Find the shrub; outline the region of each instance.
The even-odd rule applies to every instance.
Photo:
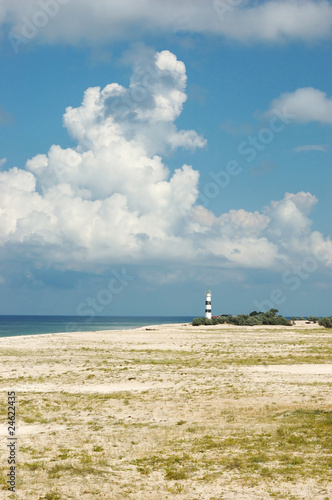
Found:
[[[257,316],[256,314],[255,316],[253,316],[249,317],[248,322],[247,320],[247,325],[250,326],[258,325],[261,324],[260,320]]]
[[[216,324],[221,324],[225,323],[230,324],[243,326],[266,325],[281,325],[290,326],[291,322],[282,316],[278,316],[275,314],[279,311],[275,309],[272,309],[266,313],[253,311],[250,315],[246,314],[240,314],[236,316],[233,316],[229,314],[225,314],[217,316],[213,316],[211,320],[204,317],[195,318],[192,323],[193,326]]]
[[[328,317],[326,317],[319,319],[318,324],[319,322],[319,325],[324,327],[327,328],[332,328],[332,316]]]
[[[277,325],[281,325],[290,326],[291,324],[289,320],[282,316],[278,316],[275,318],[275,322],[273,324]]]
[[[213,324],[212,320],[204,317],[199,317],[194,319],[193,318],[192,325],[195,326],[205,325],[209,325]]]

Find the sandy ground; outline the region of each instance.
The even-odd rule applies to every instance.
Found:
[[[189,325],[161,325],[121,331],[89,332],[0,338],[0,355],[1,412],[0,437],[2,443],[0,497],[24,499],[161,499],[168,498],[191,499],[332,499],[331,476],[331,411],[332,359],[331,332],[316,325],[299,322],[291,327],[240,327],[225,325],[193,327]],[[15,496],[6,490],[7,458],[7,391],[15,391],[17,400],[17,471]]]

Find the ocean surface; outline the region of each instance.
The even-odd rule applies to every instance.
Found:
[[[150,325],[177,323],[187,323],[192,321],[193,316],[137,316],[119,317],[113,316],[109,317],[103,316],[95,317],[73,316],[25,316],[0,316],[0,337],[7,337],[25,335],[33,335],[55,333],[81,331],[122,330]]]

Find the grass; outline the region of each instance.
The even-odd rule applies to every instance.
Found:
[[[44,469],[45,467],[44,463],[42,462],[35,461],[30,463],[25,462],[23,465],[23,467],[31,471],[35,471],[39,469]]]
[[[9,472],[3,468],[4,469],[0,469],[0,488],[3,489],[8,489],[8,486],[6,474]]]
[[[307,479],[318,477],[332,480],[332,448],[331,437],[332,411],[299,409],[292,412],[286,412],[272,416],[266,415],[262,423],[270,425],[265,432],[251,433],[248,428],[232,428],[232,434],[227,436],[212,434],[201,435],[193,439],[172,439],[156,454],[135,460],[139,472],[146,475],[156,470],[163,470],[167,479],[179,480],[188,478],[195,479],[199,465],[200,474],[214,473],[220,475],[228,471],[234,471],[244,479],[251,480],[254,476],[267,477],[274,480],[295,480],[300,477]],[[178,454],[173,454],[174,448],[178,447]]]
[[[208,498],[219,498],[216,491],[239,490],[249,491],[248,496],[263,491],[265,498],[297,499],[296,485],[307,484],[316,489],[308,491],[308,497],[315,498],[331,479],[331,435],[332,417],[328,400],[332,383],[326,378],[299,377],[262,370],[256,373],[247,367],[281,364],[331,363],[330,333],[325,330],[271,331],[230,332],[205,330],[201,334],[196,328],[194,333],[178,333],[172,340],[175,349],[162,348],[164,339],[156,331],[152,347],[138,336],[126,344],[120,341],[114,346],[105,334],[105,349],[97,349],[98,339],[81,348],[76,336],[66,343],[66,351],[53,344],[47,349],[4,349],[6,368],[0,381],[5,390],[15,382],[33,386],[33,391],[18,390],[18,424],[26,429],[19,439],[20,478],[20,499],[106,498],[111,490],[114,500],[145,498],[153,500],[166,497],[199,498],[199,490]],[[0,488],[6,489],[6,456],[1,456]],[[110,393],[90,392],[96,384],[110,385]],[[0,401],[0,412],[3,422],[7,409],[4,396]],[[128,389],[132,380],[147,388],[143,391]],[[123,390],[111,392],[113,383],[123,383]],[[32,375],[25,376],[30,366]]]
[[[154,455],[148,458],[136,459],[133,463],[137,466],[137,470],[144,475],[150,474],[151,471],[157,470],[161,470],[164,472],[166,480],[180,480],[187,479],[190,473],[198,469],[197,464],[193,462],[193,461],[189,455],[185,453],[181,455],[176,455],[172,454],[166,457],[164,454]]]
[[[39,497],[39,500],[62,500],[63,497],[57,492],[55,491],[51,491],[48,493],[43,497]]]
[[[92,463],[92,460],[86,460],[82,457],[79,463],[58,463],[47,469],[48,478],[53,479],[59,478],[65,475],[74,476],[78,477],[86,475],[99,475],[104,476],[106,473],[106,471],[101,469],[98,463]]]

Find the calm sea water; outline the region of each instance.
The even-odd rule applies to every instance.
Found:
[[[0,337],[4,337],[24,335],[35,335],[49,333],[56,333],[74,331],[87,331],[116,330],[127,329],[150,325],[176,323],[187,323],[192,321],[193,317],[181,316],[169,316],[165,317],[159,316],[133,317],[99,317],[69,316],[0,316]]]

